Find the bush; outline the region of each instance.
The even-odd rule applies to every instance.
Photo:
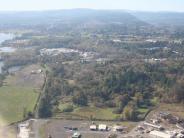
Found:
[[[62,111],[63,112],[72,112],[74,109],[75,108],[71,105],[67,105]]]
[[[112,101],[109,101],[105,102],[105,104],[106,106],[111,108],[116,107],[116,104]]]
[[[122,110],[118,108],[115,108],[113,111],[114,114],[121,114]]]

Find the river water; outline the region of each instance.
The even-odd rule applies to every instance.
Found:
[[[1,53],[10,53],[15,52],[16,49],[11,47],[1,47],[1,45],[4,41],[13,39],[15,36],[12,34],[10,34],[0,33],[0,60],[1,58]],[[3,61],[0,61],[0,75],[2,72],[2,68],[4,65]]]

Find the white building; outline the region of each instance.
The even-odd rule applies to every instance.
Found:
[[[162,130],[164,128],[160,125],[157,125],[145,122],[144,121],[143,125],[154,128],[158,130]]]
[[[108,128],[107,125],[103,124],[100,124],[98,128],[100,132],[101,131],[107,131]]]
[[[169,134],[159,131],[153,130],[155,131],[151,131],[150,134],[151,135],[156,138],[173,138],[174,136],[170,134]]]
[[[95,125],[91,125],[90,128],[90,130],[95,131],[97,130],[97,126]]]
[[[19,133],[17,137],[20,138],[29,138],[30,129],[29,128],[29,123],[27,122],[25,123],[23,123],[18,125],[19,129]]]

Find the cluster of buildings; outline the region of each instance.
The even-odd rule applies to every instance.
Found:
[[[166,58],[153,58],[149,59],[145,59],[143,60],[147,63],[158,63],[163,62],[167,60]]]
[[[80,57],[80,62],[83,63],[88,63],[93,61],[97,63],[98,64],[105,64],[111,60],[108,58],[96,58],[94,57],[98,55],[98,53],[92,52],[83,52],[78,50],[67,48],[57,48],[47,49],[45,48],[40,50],[40,55],[42,56],[47,55],[52,56],[56,56],[62,53],[65,54],[75,54],[75,53],[79,55]]]
[[[62,53],[65,54],[74,53],[78,53],[82,58],[86,58],[93,57],[95,53],[93,52],[83,52],[78,50],[67,48],[51,48],[49,49],[45,48],[40,50],[40,55],[49,55],[54,56],[58,55]]]
[[[108,131],[108,126],[104,124],[102,124],[96,125],[94,124],[90,126],[90,130],[93,131]]]
[[[135,129],[143,134],[146,133],[153,137],[158,138],[184,138],[184,120],[178,117],[166,112],[159,112],[155,117],[154,119],[150,119],[149,121],[145,122],[144,122]]]
[[[112,126],[114,127],[110,126],[109,126],[105,124],[98,124],[98,125],[94,123],[93,123],[88,127],[90,128],[85,130],[81,131],[83,130],[77,130],[79,129],[75,127],[71,127],[65,126],[64,127],[66,130],[70,130],[74,133],[71,136],[71,138],[81,138],[82,136],[82,134],[80,132],[86,131],[86,133],[89,133],[93,135],[94,134],[98,134],[100,133],[105,135],[109,134],[111,137],[111,134],[120,134],[121,132],[125,132],[125,130],[126,128],[122,126],[118,125]]]
[[[79,53],[79,51],[77,50],[72,49],[68,48],[53,48],[49,49],[43,48],[45,49],[41,49],[40,52],[41,55],[50,55],[54,56],[59,54],[62,53],[66,54],[71,53]]]
[[[78,50],[67,48],[55,48],[47,49],[45,48],[40,50],[40,55],[43,56],[43,55],[56,56],[62,53],[63,54],[79,54],[79,55],[81,58],[81,60],[86,61],[91,61],[97,53],[93,52],[83,52]]]
[[[111,130],[115,132],[122,132],[125,128],[122,126],[117,125],[111,128],[109,127],[105,124],[100,124],[98,125],[94,124],[90,126],[90,130],[93,131],[110,131]]]

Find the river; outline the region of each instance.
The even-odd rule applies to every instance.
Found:
[[[1,58],[1,53],[10,53],[15,52],[16,49],[11,47],[1,47],[1,45],[4,41],[13,39],[15,36],[12,34],[10,34],[0,33],[0,60]],[[0,75],[2,72],[2,68],[4,65],[3,61],[0,61]]]

